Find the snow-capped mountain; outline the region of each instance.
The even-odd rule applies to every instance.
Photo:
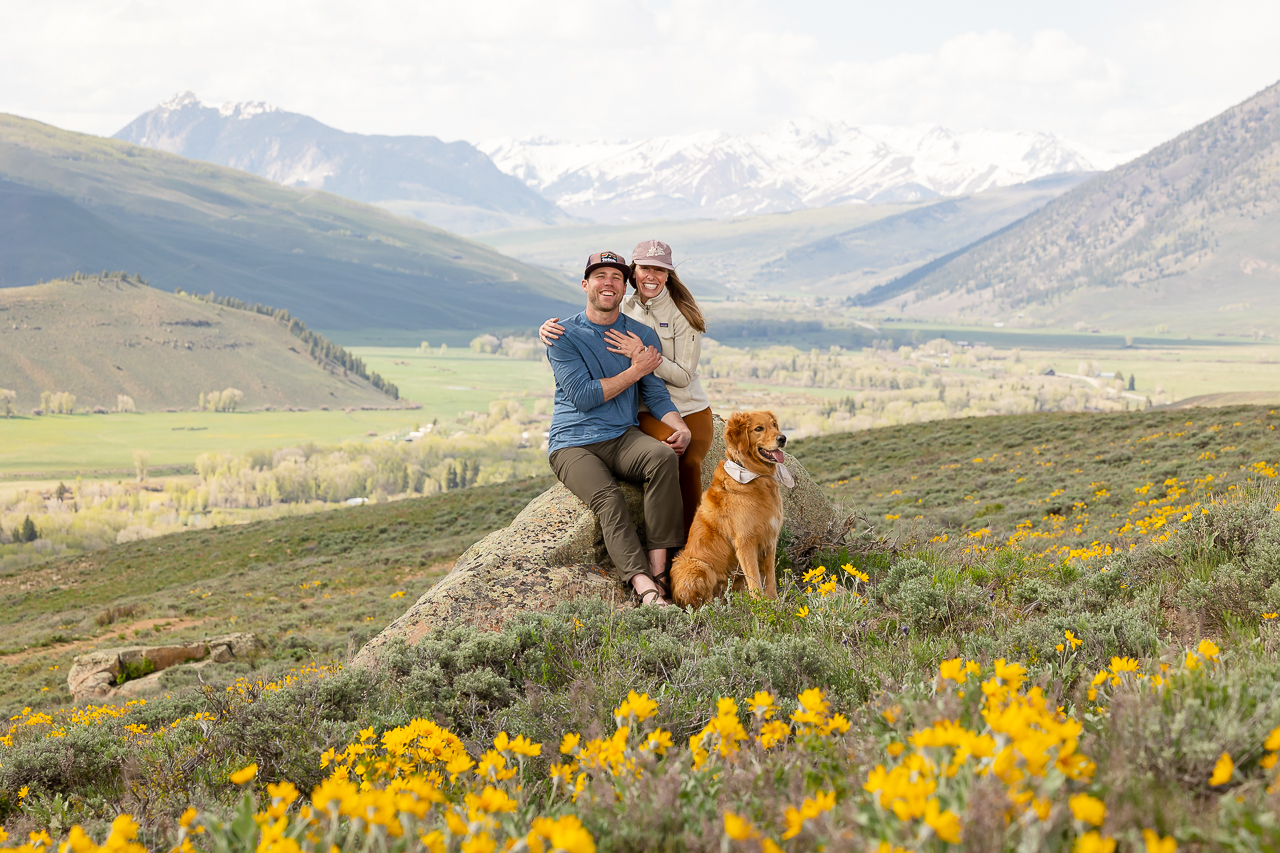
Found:
[[[285,111],[263,102],[205,104],[192,92],[182,92],[143,114],[116,134],[116,138],[187,157],[242,169],[284,185],[320,189],[360,201],[371,203],[462,233],[522,225],[545,224],[564,220],[566,215],[533,189],[499,170],[486,155],[467,142],[444,142],[435,137],[364,135],[337,130],[305,115]]]
[[[572,214],[602,221],[630,221],[658,218],[721,217],[768,213],[857,202],[891,202],[960,195],[1020,183],[1054,174],[1106,170],[1133,156],[1089,150],[1048,133],[980,131],[955,133],[939,126],[883,127],[793,120],[760,134],[740,136],[714,132],[636,140],[557,141],[542,137],[487,140],[477,145],[504,171],[519,178]]]

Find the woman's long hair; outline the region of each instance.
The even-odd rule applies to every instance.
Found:
[[[675,270],[667,270],[668,275],[666,287],[669,291],[674,302],[688,323],[699,332],[705,334],[706,328],[704,316],[695,299],[688,288],[680,279]],[[630,284],[638,290],[637,266],[634,262],[630,264],[631,272]]]

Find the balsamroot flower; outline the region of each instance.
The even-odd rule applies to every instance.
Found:
[[[1073,815],[1077,819],[1094,826],[1101,826],[1105,819],[1106,807],[1102,801],[1085,793],[1080,793],[1072,796],[1069,800],[1069,805]]]
[[[1234,772],[1234,763],[1230,756],[1227,752],[1223,752],[1217,761],[1209,781],[1209,786],[1216,786],[1225,784],[1231,780]]]
[[[1090,831],[1078,837],[1074,849],[1075,853],[1114,853],[1116,846],[1115,839],[1102,836],[1096,831]]]
[[[256,777],[258,769],[257,763],[251,763],[240,770],[233,772],[228,777],[233,784],[240,785],[247,783]]]
[[[1176,841],[1172,836],[1162,837],[1156,832],[1148,828],[1142,831],[1146,853],[1176,853],[1177,847]]]

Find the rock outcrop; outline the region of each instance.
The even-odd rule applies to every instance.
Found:
[[[587,507],[559,483],[532,501],[509,526],[490,534],[463,553],[448,576],[426,591],[408,611],[366,644],[353,659],[353,666],[375,666],[379,649],[400,638],[412,645],[437,628],[469,624],[495,630],[520,612],[548,610],[561,601],[584,596],[600,598],[615,607],[633,607],[639,600],[616,580],[603,543],[600,524]],[[797,480],[795,488],[784,491],[785,525],[795,535],[822,534],[836,522],[836,512],[823,491],[798,461],[788,453],[785,461]],[[723,421],[716,417],[714,441],[703,465],[703,482],[708,485],[716,468],[724,458]],[[642,542],[645,538],[641,487],[620,482],[632,517],[636,521]]]
[[[159,646],[133,646],[93,651],[76,657],[68,674],[68,687],[76,701],[138,695],[158,688],[158,677],[163,670],[192,661],[224,663],[247,656],[262,645],[252,633],[234,633],[205,641]]]

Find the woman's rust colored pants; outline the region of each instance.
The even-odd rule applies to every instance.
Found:
[[[683,523],[686,536],[694,518],[703,490],[701,475],[703,461],[712,443],[714,427],[711,409],[709,408],[682,417],[690,430],[692,437],[683,455],[679,457],[679,470],[680,490],[683,502]],[[663,441],[673,433],[673,429],[647,412],[640,412],[639,417],[639,429],[653,438]]]

